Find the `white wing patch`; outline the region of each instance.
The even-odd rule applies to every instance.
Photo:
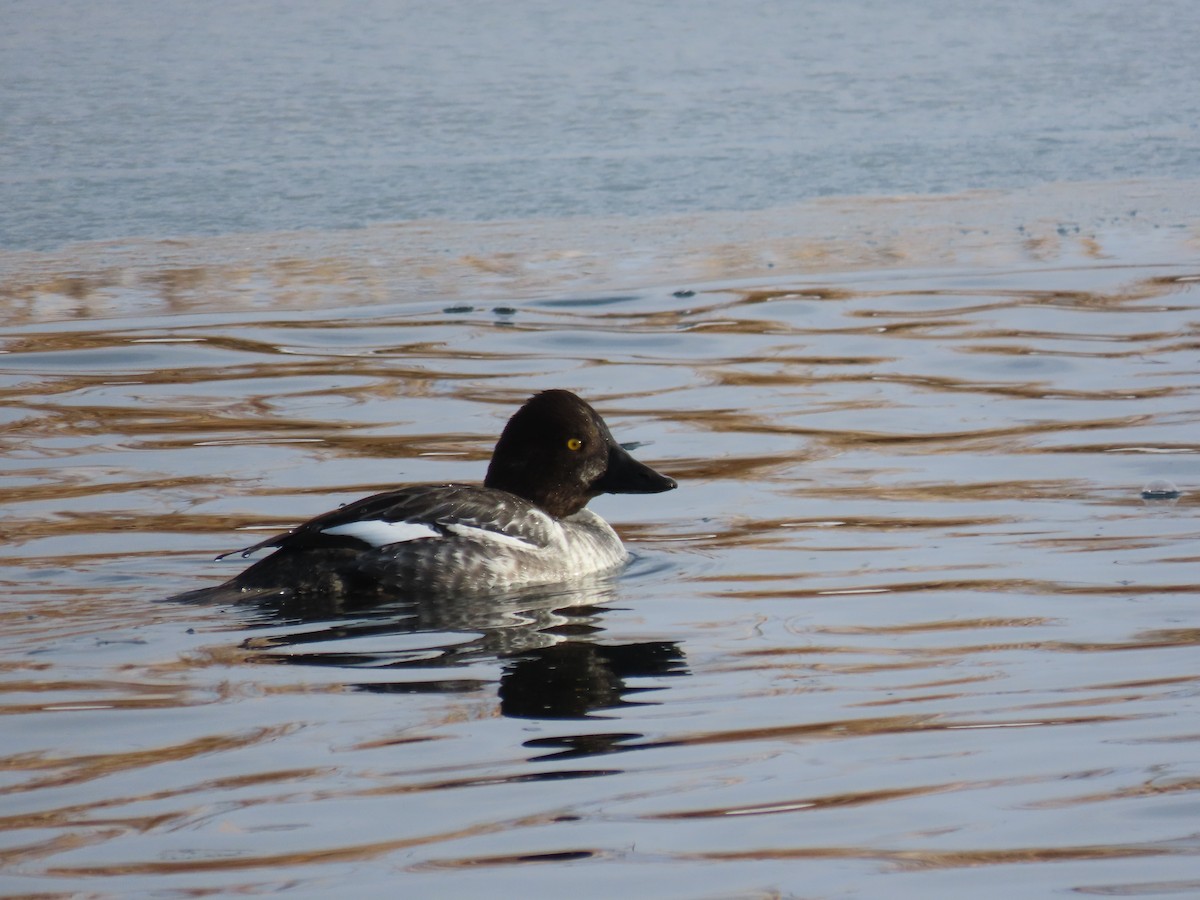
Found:
[[[321,530],[325,534],[352,537],[363,541],[377,548],[423,538],[442,536],[440,532],[423,523],[407,522],[391,522],[380,520],[363,520],[344,524]]]
[[[382,520],[362,520],[323,529],[323,534],[352,537],[377,548],[420,539],[445,537],[443,533],[423,523],[415,522],[390,522]],[[525,550],[538,549],[538,544],[504,533],[460,523],[444,524],[445,530],[454,535],[477,540],[490,544]]]
[[[537,545],[510,535],[486,529],[469,526],[458,523],[446,525],[448,531],[464,537],[469,537],[497,544],[526,550],[535,549]]]

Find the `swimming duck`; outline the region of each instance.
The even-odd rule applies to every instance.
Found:
[[[567,390],[548,390],[531,397],[507,422],[495,447],[483,484],[418,484],[371,496],[318,516],[290,530],[234,553],[247,557],[262,549],[275,551],[223,585],[182,594],[178,599],[225,602],[316,597],[340,605],[358,593],[374,596],[509,591],[535,585],[565,582],[618,568],[628,556],[612,526],[585,505],[603,493],[656,493],[675,489],[677,482],[636,460],[615,441],[602,417],[587,403]]]

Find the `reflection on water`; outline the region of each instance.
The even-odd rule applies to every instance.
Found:
[[[501,714],[521,718],[554,719],[587,718],[591,712],[632,704],[626,696],[654,689],[628,686],[629,678],[687,674],[682,652],[674,641],[603,644],[603,603],[616,597],[613,586],[600,584],[545,592],[523,592],[510,597],[480,596],[421,598],[395,601],[355,612],[353,621],[337,616],[333,611],[289,606],[255,622],[258,627],[268,627],[272,622],[303,623],[305,627],[247,639],[242,646],[259,652],[254,660],[293,665],[350,668],[380,679],[353,684],[359,690],[385,694],[486,690],[486,682],[459,679],[456,673],[473,661],[492,660],[503,662],[498,691]],[[429,635],[434,644],[400,640],[393,646],[389,637]],[[442,671],[443,677],[428,680],[418,677]],[[456,639],[448,645],[437,644],[449,634]]]
[[[364,283],[331,281],[328,289],[362,301],[339,310],[195,306],[134,318],[10,319],[0,336],[0,455],[4,460],[0,627],[0,882],[13,894],[323,893],[350,880],[366,895],[468,896],[629,890],[640,896],[1006,896],[1018,882],[1031,893],[1190,896],[1196,893],[1199,677],[1196,620],[1197,268],[1109,258],[1050,265],[1035,257],[1007,267],[880,271],[511,299],[503,305],[376,297]],[[516,402],[548,386],[575,389],[681,482],[650,505],[628,496],[594,501],[637,555],[628,572],[569,588],[493,598],[395,602],[357,610],[194,606],[160,599],[229,577],[242,563],[213,556],[353,498],[407,481],[479,480],[498,429]]]

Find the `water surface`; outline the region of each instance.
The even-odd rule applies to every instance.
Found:
[[[1195,179],[1200,169],[1199,17],[1189,0],[1137,4],[1072,0],[965,4],[943,1],[813,3],[612,0],[602,5],[522,0],[501,5],[477,0],[354,3],[162,0],[10,2],[0,10],[0,247],[47,249],[83,240],[353,228],[372,223],[442,219],[465,221],[767,209],[825,196],[955,193],[978,188],[1025,188],[1063,181],[1116,181],[1134,178]]]
[[[0,709],[0,894],[48,897],[192,897],[208,894],[407,896],[855,897],[1194,896],[1200,892],[1196,471],[1200,170],[1196,15],[1190,3],[773,3],[712,3],[239,3],[46,1],[0,5]],[[212,557],[334,506],[405,481],[478,479],[504,420],[534,390],[578,390],[645,459],[681,482],[678,492],[596,501],[636,554],[627,572],[565,588],[481,600],[397,601],[353,615],[163,604],[162,597],[229,577],[243,562]]]
[[[0,867],[4,892],[48,896],[193,896],[205,892],[322,895],[350,883],[361,896],[635,895],[640,897],[1117,895],[1193,896],[1200,888],[1196,475],[1198,286],[1191,245],[1086,235],[1055,229],[1033,238],[995,240],[993,264],[760,273],[756,278],[581,291],[573,280],[498,297],[536,267],[527,256],[467,297],[427,298],[337,264],[341,236],[328,235],[323,258],[242,268],[197,250],[191,268],[32,264],[3,324],[0,371],[4,507],[0,623]],[[637,555],[628,572],[566,589],[485,601],[401,602],[347,618],[161,604],[162,596],[229,577],[241,563],[211,557],[341,502],[408,480],[478,480],[503,420],[528,393],[553,386],[577,390],[600,408],[619,438],[682,485],[670,494],[597,500]]]

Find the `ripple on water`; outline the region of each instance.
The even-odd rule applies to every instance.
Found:
[[[605,891],[720,897],[756,891],[893,896],[1075,892],[1102,895],[1194,893],[1197,767],[1196,536],[1189,477],[1195,443],[1194,288],[1177,266],[1086,264],[1071,267],[869,273],[505,301],[451,309],[446,302],[260,315],[237,313],[16,326],[2,336],[5,540],[0,575],[10,598],[0,611],[0,713],[11,718],[0,742],[0,855],[10,889],[38,893],[318,890],[351,876],[367,894],[403,884],[417,894],[587,891],[580,874],[602,874]],[[193,607],[153,601],[232,574],[243,563],[210,555],[399,480],[478,480],[504,416],[532,389],[567,386],[595,401],[619,437],[682,483],[670,495],[597,499],[637,554],[623,576],[487,601],[403,601],[362,609]]]

